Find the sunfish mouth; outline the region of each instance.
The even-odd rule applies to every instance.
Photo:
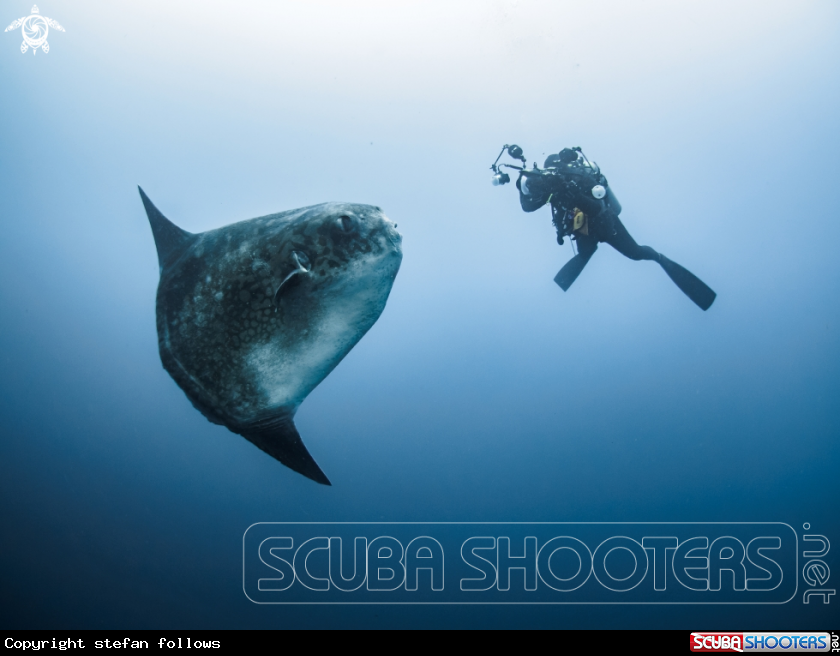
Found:
[[[397,252],[401,252],[401,248],[402,236],[397,230],[397,223],[394,223],[388,226],[390,228],[387,232],[387,237],[389,241]]]

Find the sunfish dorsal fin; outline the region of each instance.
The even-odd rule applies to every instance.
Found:
[[[167,219],[154,205],[142,189],[137,186],[151,226],[157,250],[161,272],[170,264],[176,260],[195,239],[196,235],[183,230]]]

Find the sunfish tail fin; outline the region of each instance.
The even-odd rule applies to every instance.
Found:
[[[710,307],[716,298],[716,293],[703,282],[688,270],[664,256],[660,255],[660,264],[672,281],[697,305],[704,311]]]
[[[151,226],[158,254],[161,273],[167,265],[175,261],[194,240],[196,235],[183,230],[167,219],[154,205],[142,189],[137,186]]]
[[[331,486],[330,482],[309,453],[302,441],[290,414],[281,417],[265,420],[238,427],[236,431],[255,445],[294,471],[320,484]]]

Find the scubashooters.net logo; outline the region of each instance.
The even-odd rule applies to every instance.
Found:
[[[784,604],[803,597],[799,595],[800,539],[793,527],[784,523],[259,523],[248,528],[243,538],[243,588],[248,598],[255,603],[424,603],[665,604]]]
[[[712,632],[693,632],[690,639],[690,648],[692,652],[822,652],[833,651],[831,637],[827,632],[789,632],[785,633],[735,632],[724,633]]]
[[[64,28],[55,20],[41,15],[38,6],[34,5],[29,16],[22,17],[12,22],[4,31],[8,32],[20,28],[23,39],[20,47],[21,53],[25,53],[31,48],[34,56],[39,48],[45,53],[49,52],[50,47],[47,39],[50,27],[58,31],[65,32]]]

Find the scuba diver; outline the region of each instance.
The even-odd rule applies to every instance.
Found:
[[[622,208],[597,165],[586,158],[579,147],[567,148],[546,158],[543,169],[539,169],[535,162],[531,170],[525,168],[526,161],[521,148],[516,145],[505,145],[491,168],[494,172],[493,185],[503,185],[510,181],[510,176],[501,170],[502,166],[520,171],[516,184],[519,191],[521,207],[526,212],[532,212],[550,203],[553,223],[557,231],[557,241],[561,246],[567,236],[577,245],[577,252],[560,270],[554,280],[564,291],[568,290],[597,249],[599,242],[605,242],[630,259],[657,261],[676,285],[696,304],[705,311],[711,306],[716,296],[715,292],[690,272],[648,246],[639,246],[618,218]],[[505,150],[513,158],[521,161],[523,165],[497,164]]]

